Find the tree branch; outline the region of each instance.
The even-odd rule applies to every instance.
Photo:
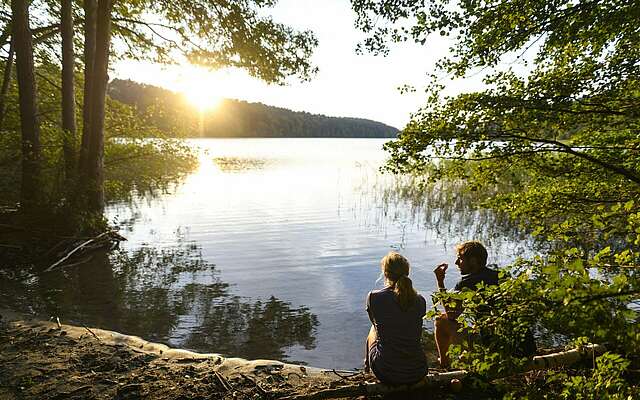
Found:
[[[499,133],[508,138],[518,139],[531,142],[550,144],[558,147],[557,151],[567,153],[591,162],[607,170],[609,170],[625,177],[636,184],[640,186],[640,176],[639,176],[633,172],[621,167],[601,160],[587,153],[574,150],[571,146],[556,140],[540,138],[534,138],[503,131]]]

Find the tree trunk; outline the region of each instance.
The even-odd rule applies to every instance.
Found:
[[[29,211],[36,207],[42,199],[41,195],[40,168],[40,137],[36,99],[36,83],[34,77],[33,44],[31,32],[29,26],[29,14],[27,0],[12,0],[11,5],[13,17],[13,34],[16,56],[16,65],[19,94],[19,101],[22,141],[22,171],[21,208]]]
[[[0,130],[2,130],[2,127],[6,110],[6,99],[10,85],[11,81],[11,75],[14,56],[14,42],[12,37],[6,62],[3,75],[2,86],[0,90]]]
[[[74,73],[74,61],[73,26],[73,19],[72,0],[61,0],[61,25],[62,47],[62,119],[63,141],[63,149],[65,165],[66,178],[72,178],[75,166],[76,129],[75,110]]]
[[[101,211],[104,207],[104,125],[106,92],[108,80],[108,70],[111,30],[111,18],[112,0],[98,0],[95,49],[95,55],[93,67],[93,81],[91,85],[92,94],[90,116],[91,122],[90,137],[87,154],[88,194],[87,198],[89,209],[93,211]]]
[[[86,184],[86,173],[88,165],[87,158],[90,138],[91,120],[91,103],[93,96],[92,86],[94,73],[93,72],[95,53],[96,27],[96,10],[97,4],[96,0],[84,0],[85,23],[84,28],[84,64],[83,113],[83,127],[79,163],[80,190],[83,191]]]

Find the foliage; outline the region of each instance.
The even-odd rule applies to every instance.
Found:
[[[105,178],[107,201],[125,200],[131,197],[133,191],[144,192],[160,190],[177,181],[196,166],[195,156],[184,143],[177,140],[170,140],[151,142],[142,139],[147,137],[166,138],[168,134],[146,123],[144,116],[140,116],[133,107],[108,99],[106,109]],[[97,224],[92,217],[77,210],[70,210],[71,204],[69,200],[73,194],[74,182],[65,178],[62,148],[63,132],[59,126],[60,104],[60,72],[55,64],[45,63],[37,67],[38,85],[40,94],[38,107],[41,111],[43,180],[48,214],[62,214],[64,219],[77,221],[80,227]],[[20,183],[20,147],[19,118],[17,106],[17,87],[13,86],[8,95],[9,105],[3,126],[3,133],[0,137],[0,187],[4,189],[1,206],[11,208],[18,204]],[[75,82],[79,89],[82,85],[82,80],[79,75]]]
[[[486,2],[462,1],[453,7],[444,2],[403,1],[399,2],[353,0],[354,9],[359,13],[358,25],[373,35],[365,42],[370,50],[384,49],[386,34],[393,40],[405,40],[409,37],[426,44],[426,35],[439,31],[443,35],[455,35],[452,55],[439,62],[441,70],[461,76],[474,67],[494,68],[509,52],[538,48],[528,73],[521,76],[512,71],[495,70],[485,78],[486,91],[441,98],[442,84],[434,83],[430,88],[427,106],[416,114],[401,136],[401,141],[389,146],[393,159],[393,168],[419,171],[432,156],[460,159],[533,158],[551,153],[569,157],[560,158],[558,162],[575,162],[586,168],[600,168],[608,175],[619,176],[640,184],[638,158],[638,75],[640,71],[637,18],[640,8],[636,1],[577,2],[561,1],[538,3],[524,1],[506,2],[500,1]],[[384,25],[375,29],[372,13],[391,24],[407,23],[410,27],[393,28]],[[443,142],[453,141],[451,146],[442,146]]]
[[[317,40],[311,31],[297,31],[290,27],[274,21],[267,14],[269,8],[274,7],[278,0],[243,0],[230,2],[225,0],[163,0],[159,1],[135,0],[117,4],[114,11],[114,33],[123,40],[125,50],[124,55],[129,58],[148,58],[165,63],[172,63],[181,57],[195,64],[216,68],[227,67],[239,68],[264,81],[283,84],[288,76],[296,75],[302,80],[309,80],[318,70],[309,61]]]
[[[113,45],[111,57],[115,59],[143,59],[163,63],[189,62],[214,68],[230,67],[244,69],[251,75],[271,83],[284,84],[288,76],[296,76],[301,80],[309,80],[318,70],[309,60],[318,41],[310,30],[298,31],[289,26],[277,22],[268,16],[268,10],[277,4],[277,0],[245,0],[229,2],[225,0],[167,1],[130,0],[125,2],[114,2],[112,16]],[[60,3],[47,0],[37,0],[31,4],[31,8],[38,11],[33,13],[30,20],[37,49],[37,58],[56,58],[60,51],[60,39],[57,25],[60,20]],[[10,25],[10,2],[2,1],[0,5],[3,15],[0,19],[0,32]],[[82,3],[74,3],[74,22],[77,27],[76,32],[82,31],[83,18]],[[82,41],[76,41],[76,49],[82,49]],[[4,36],[2,45],[8,44],[8,38]]]
[[[500,211],[547,246],[536,258],[520,261],[503,269],[505,281],[498,287],[448,296],[462,300],[466,309],[460,319],[469,331],[483,334],[482,346],[458,347],[458,364],[486,377],[517,367],[525,361],[512,355],[527,329],[534,329],[540,343],[549,345],[568,344],[575,337],[605,344],[612,353],[599,358],[595,368],[542,375],[544,394],[536,395],[523,384],[504,389],[515,398],[633,398],[639,387],[625,371],[639,366],[638,302],[640,298],[640,225],[640,73],[639,2],[621,0],[591,1],[494,1],[352,0],[359,27],[369,35],[359,48],[383,54],[389,51],[388,43],[410,40],[427,45],[432,34],[451,38],[450,55],[439,61],[427,91],[426,105],[414,115],[396,141],[387,145],[391,158],[387,171],[421,175],[425,187],[438,180],[452,181],[481,198],[476,205]],[[443,79],[466,76],[483,68],[485,90],[445,96]]]
[[[570,379],[567,371],[551,371],[540,379],[547,381],[547,396],[566,398],[626,398],[639,389],[625,378],[632,362],[638,362],[637,350],[640,346],[638,299],[640,280],[633,270],[604,275],[593,273],[598,270],[591,267],[598,256],[585,261],[585,254],[573,248],[521,261],[501,271],[501,282],[499,286],[481,288],[477,291],[466,291],[459,293],[439,293],[434,296],[434,304],[439,301],[448,304],[462,302],[464,311],[458,319],[464,333],[476,339],[451,348],[454,367],[467,369],[480,379],[475,384],[485,385],[486,379],[513,375],[513,371],[522,370],[529,360],[521,354],[530,332],[535,331],[538,345],[556,347],[562,344],[571,347],[592,343],[603,343],[610,352],[598,358],[595,371],[590,370],[591,365],[579,366],[571,372]],[[502,388],[507,398],[509,393],[517,398],[525,397],[526,389],[523,385],[513,383]],[[429,318],[439,314],[435,309],[430,312]]]
[[[113,140],[105,150],[105,171],[106,175],[105,194],[107,201],[121,201],[139,195],[165,190],[180,180],[197,166],[197,160],[191,148],[181,141],[176,139],[148,140],[125,139],[123,140]]]
[[[150,85],[116,79],[110,83],[109,94],[112,98],[133,106],[141,113],[148,123],[176,136],[207,137],[396,137],[396,129],[387,125],[367,119],[330,117],[289,110],[257,103],[249,103],[237,100],[226,99],[214,109],[199,112],[180,95],[171,91]]]

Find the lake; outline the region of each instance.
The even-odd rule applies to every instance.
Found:
[[[495,223],[489,212],[474,211],[462,201],[438,202],[436,196],[419,197],[408,195],[398,178],[378,172],[387,155],[381,148],[386,139],[193,139],[188,142],[199,151],[200,164],[197,170],[162,193],[134,196],[134,200],[108,205],[106,214],[128,240],[110,254],[99,254],[86,264],[17,283],[13,293],[35,313],[59,316],[61,320],[110,329],[179,347],[248,358],[265,358],[304,363],[319,367],[347,369],[362,366],[364,340],[370,326],[363,304],[368,291],[382,286],[379,260],[390,250],[398,250],[410,260],[414,285],[428,300],[435,287],[432,270],[439,262],[449,262],[448,288],[460,277],[454,265],[454,244],[467,239],[480,239],[489,246],[490,263],[505,264],[527,250],[528,243]]]

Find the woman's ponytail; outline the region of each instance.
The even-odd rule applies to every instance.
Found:
[[[408,276],[410,268],[408,260],[397,252],[390,252],[381,260],[381,266],[386,279],[389,283],[393,285],[393,290],[400,307],[404,312],[416,303],[418,294],[412,285],[412,281]]]
[[[416,301],[417,297],[417,291],[413,288],[411,279],[407,276],[403,275],[395,282],[394,289],[395,294],[401,309],[404,311],[408,310]]]

